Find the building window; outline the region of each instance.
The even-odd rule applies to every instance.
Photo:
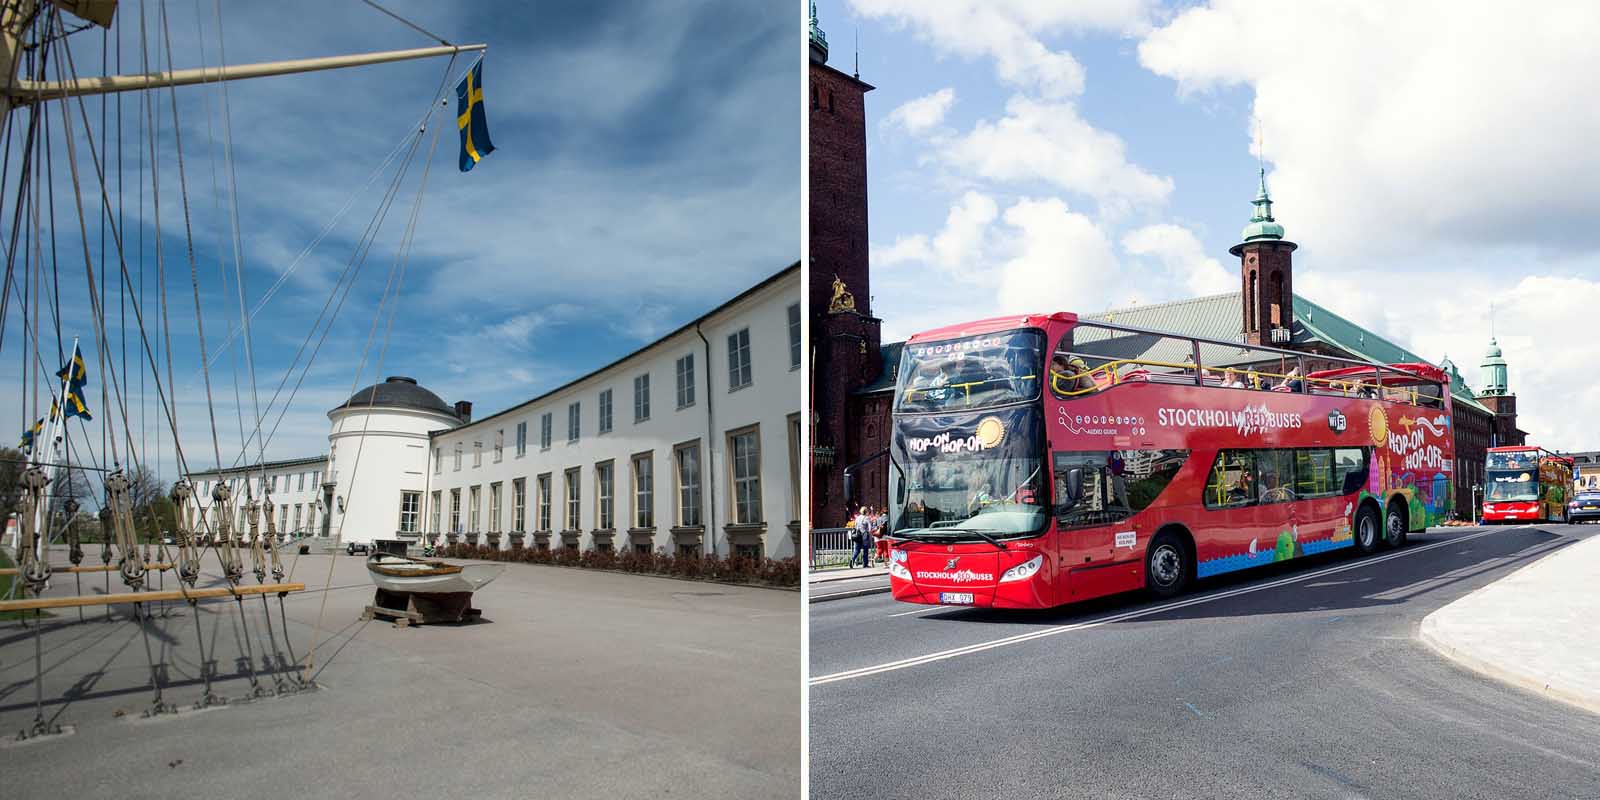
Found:
[[[521,457],[525,456],[527,447],[527,421],[522,421],[517,423],[515,444],[516,448],[516,457]]]
[[[473,467],[476,468],[481,467],[483,460],[483,445],[481,441],[474,441],[474,458]]]
[[[602,434],[611,431],[613,418],[612,389],[607,389],[599,393],[598,408],[598,432]]]
[[[648,453],[634,456],[632,463],[634,490],[634,528],[654,528],[653,505],[653,456]]]
[[[289,508],[288,504],[282,504],[279,508],[279,515],[278,530],[287,530],[289,521]],[[267,513],[270,513],[270,506]]]
[[[442,492],[436,491],[431,494],[431,503],[429,528],[429,532],[436,534],[440,532],[440,528],[442,509]]]
[[[488,531],[492,533],[501,533],[501,506],[502,486],[501,482],[490,483],[489,500],[489,508]]]
[[[802,357],[801,334],[801,320],[800,305],[796,303],[788,307],[789,333],[789,339],[791,362],[791,369],[798,369],[801,365]]]
[[[800,520],[801,486],[801,475],[800,422],[799,415],[795,414],[788,417],[790,482],[790,519],[795,520]]]
[[[614,529],[614,464],[611,460],[596,465],[597,519],[597,529],[608,530]]]
[[[512,532],[517,533],[523,533],[526,529],[526,487],[524,477],[513,480],[513,517]]]
[[[729,392],[748,386],[752,382],[749,341],[749,330],[746,328],[728,336],[729,386]]]
[[[454,456],[453,471],[460,471],[462,465],[463,443],[457,442],[454,447]]]
[[[469,522],[468,533],[477,533],[481,531],[481,486],[475,485],[470,488]]]
[[[294,509],[293,522],[294,526],[291,531],[298,531],[301,527],[303,515],[303,504],[295,504]]]
[[[641,375],[634,378],[634,414],[636,423],[648,420],[650,415],[650,390],[649,373]]]
[[[552,444],[553,417],[553,413],[544,413],[541,418],[541,450],[549,450]]]
[[[728,434],[729,460],[733,489],[733,523],[741,525],[762,523],[760,476],[760,453],[758,429],[753,427]]]
[[[433,474],[437,475],[441,474],[443,457],[441,447],[436,447],[434,450],[434,455]]]
[[[302,472],[298,474],[297,487],[297,491],[304,491],[307,473]]]
[[[498,429],[495,435],[493,453],[493,463],[501,463],[503,460],[504,438],[504,433],[503,429]]]
[[[420,515],[421,492],[412,491],[402,491],[401,498],[399,524],[398,532],[403,533],[416,533]],[[296,510],[296,523],[298,527],[299,509],[297,505]]]
[[[693,405],[695,401],[694,358],[692,353],[679,358],[676,362],[676,378],[677,408],[682,409]]]
[[[565,530],[579,530],[581,506],[580,495],[580,469],[574,468],[565,471],[566,509]]]
[[[457,488],[451,490],[451,501],[449,522],[450,522],[449,532],[454,533],[461,533],[460,511],[461,507],[461,490]]]
[[[701,475],[699,445],[697,441],[675,447],[674,455],[678,488],[678,525],[684,527],[702,527],[701,502]]]
[[[580,402],[569,403],[568,414],[568,442],[573,442],[578,441],[580,433]]]
[[[547,473],[537,476],[536,480],[537,524],[538,530],[549,532],[552,528],[552,475]]]
[[[307,504],[307,521],[305,530],[310,531],[317,531],[317,506],[314,504]]]

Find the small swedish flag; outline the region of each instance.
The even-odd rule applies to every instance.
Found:
[[[31,427],[24,430],[19,447],[23,452],[31,454],[36,438],[41,434],[45,419],[41,418]]]
[[[459,158],[459,167],[462,172],[470,171],[482,157],[495,150],[489,136],[483,101],[482,74],[483,63],[481,58],[468,72],[456,89],[458,97],[458,128],[460,132],[461,150]]]
[[[56,375],[66,383],[65,400],[65,415],[63,419],[80,416],[87,420],[93,420],[85,404],[83,390],[87,383],[87,370],[79,347],[75,346],[71,360]]]

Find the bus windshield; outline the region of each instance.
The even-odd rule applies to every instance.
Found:
[[[908,343],[904,349],[900,371],[901,380],[895,411],[900,412],[952,411],[990,407],[1038,398],[1040,392],[1042,359],[1042,332],[1036,329],[1024,329],[941,341]]]
[[[1040,416],[1036,408],[1024,407],[1007,414],[992,414],[962,421],[946,416],[897,419],[896,460],[903,471],[904,504],[898,530],[924,529],[928,534],[944,531],[959,537],[961,531],[979,531],[996,537],[1032,534],[1042,531],[1048,516]]]
[[[1520,470],[1486,470],[1486,501],[1517,501],[1538,499],[1539,480],[1535,471],[1531,469]]]
[[[1538,455],[1535,451],[1510,451],[1496,452],[1490,451],[1487,457],[1487,469],[1492,470],[1530,471],[1537,469]]]

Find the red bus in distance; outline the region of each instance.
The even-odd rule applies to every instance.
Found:
[[[1007,608],[1044,608],[1141,588],[1170,597],[1197,579],[1345,547],[1360,553],[1404,545],[1408,534],[1445,520],[1453,509],[1453,433],[1448,378],[1427,364],[1379,365],[1094,322],[1059,313],[983,320],[911,336],[904,347],[893,408],[891,589],[896,599],[916,603]]]
[[[1567,495],[1572,483],[1573,460],[1533,446],[1490,447],[1486,455],[1485,486],[1481,517],[1486,525],[1507,522],[1566,522],[1569,518]]]

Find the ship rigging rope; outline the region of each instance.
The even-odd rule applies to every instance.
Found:
[[[396,266],[391,269],[392,299],[390,295],[390,287],[386,287],[384,300],[390,302],[389,317],[385,326],[374,372],[380,375],[391,335],[393,322],[399,307],[399,294],[409,262],[409,254],[431,170],[432,161],[444,126],[440,124],[434,128],[434,134],[417,189],[410,218],[396,255]],[[330,558],[311,645],[304,670],[309,681],[316,677],[316,653],[320,638],[329,592],[325,589],[332,584],[333,568],[337,558]],[[353,375],[351,395],[353,401],[371,348],[372,338],[383,313],[383,303],[381,301],[361,359]],[[351,465],[352,486],[358,472],[367,432],[372,418],[370,412],[363,417],[362,436],[358,438],[355,457]],[[439,91],[434,94],[436,99],[448,83],[456,57],[453,53],[445,68]],[[343,525],[348,521],[348,514],[340,517],[337,536],[342,538]],[[376,383],[372,389],[374,396],[378,388]]]
[[[425,29],[405,18],[381,6],[372,0],[362,0],[369,6],[390,17],[445,46],[454,46],[451,42]]]

